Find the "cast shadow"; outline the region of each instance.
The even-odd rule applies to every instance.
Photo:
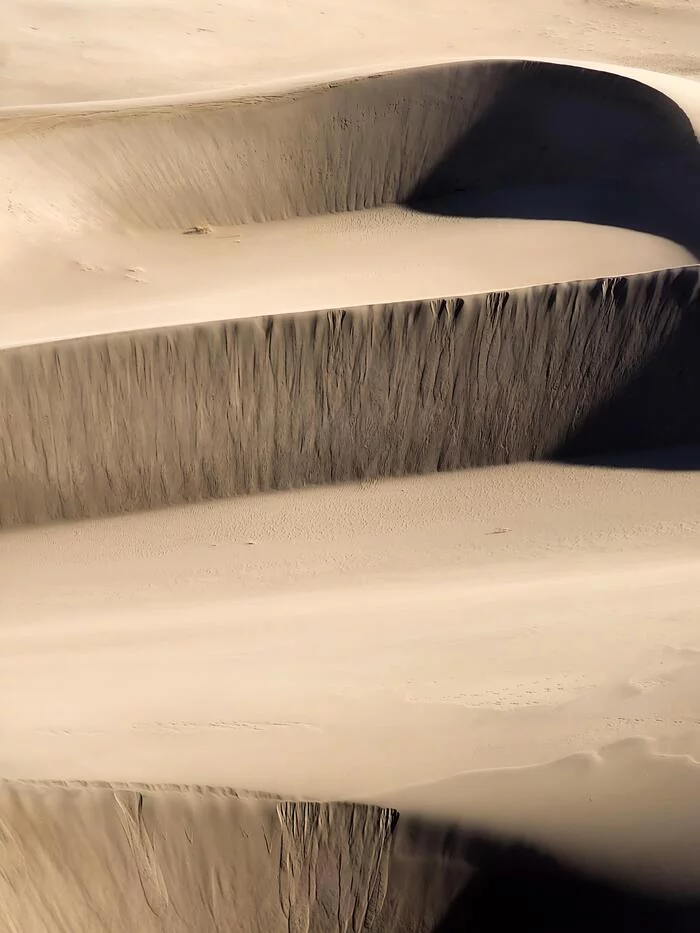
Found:
[[[687,114],[668,96],[636,80],[574,66],[540,63],[529,65],[506,67],[495,91],[476,118],[464,112],[465,131],[437,165],[433,166],[407,197],[406,205],[421,213],[477,218],[509,218],[574,221],[629,229],[673,240],[700,260],[700,145]]]
[[[474,871],[442,919],[433,929],[433,933],[608,933],[689,933],[700,930],[700,899],[675,897],[649,893],[586,874],[531,846],[500,841],[474,833],[465,840],[465,853]]]
[[[552,454],[552,460],[610,467],[676,471],[697,470],[700,466],[700,291],[695,270],[688,270],[671,286],[679,290],[673,299],[680,311],[680,321],[655,352],[645,359],[640,369],[607,399],[589,412],[583,420],[573,426],[569,434]]]
[[[700,446],[682,446],[676,447],[606,453],[577,457],[560,457],[558,462],[574,466],[602,467],[607,469],[664,471],[673,472],[693,472],[700,469]]]

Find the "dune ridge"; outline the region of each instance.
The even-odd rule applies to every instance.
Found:
[[[314,313],[243,319],[188,327],[99,336],[3,350],[0,354],[0,420],[10,428],[0,438],[0,524],[5,525],[103,514],[266,490],[593,452],[698,441],[700,317],[700,277],[696,267],[658,273],[458,298]]]
[[[499,842],[461,827],[402,816],[392,808],[370,805],[292,801],[243,795],[221,788],[199,789],[185,786],[33,784],[3,782],[0,786],[0,859],[0,920],[4,928],[41,933],[96,933],[101,930],[182,933],[196,930],[319,933],[454,933],[466,929],[497,929],[517,918],[523,930],[588,929],[601,921],[621,923],[623,929],[683,931],[696,928],[698,900],[682,897],[658,898],[571,871],[545,855],[518,844]],[[560,897],[551,899],[552,884],[559,885]]]
[[[0,527],[101,515],[270,490],[700,441],[700,265],[663,269],[641,263],[628,274],[584,279],[515,290],[453,295],[443,282],[436,297],[344,308],[335,297],[311,312],[263,314],[231,294],[231,319],[99,333],[77,325],[82,337],[0,347]],[[21,258],[32,276],[43,255],[61,265],[65,243],[145,243],[145,234],[174,238],[232,227],[402,205],[412,212],[449,217],[576,222],[650,234],[699,261],[700,97],[693,82],[562,62],[497,59],[451,63],[185,100],[170,98],[0,110],[0,237],[10,262]],[[398,812],[389,799],[381,805],[292,800],[205,786],[0,781],[0,927],[24,933],[229,930],[299,933],[451,933],[468,930],[618,929],[688,931],[700,924],[698,900],[666,901],[572,876],[541,855]],[[43,745],[54,731],[34,716],[24,733]],[[425,793],[459,794],[461,776],[431,785]],[[79,688],[56,719],[85,702]],[[120,718],[109,715],[105,733],[111,743]],[[204,288],[184,300],[208,303],[212,295]],[[617,730],[641,729],[632,718],[618,721]],[[77,667],[49,655],[40,663]],[[143,654],[126,659],[131,675]],[[39,668],[43,691],[54,680]],[[270,252],[271,275],[281,253]],[[134,282],[145,271],[128,266]],[[686,631],[671,619],[668,632]]]
[[[337,930],[359,931],[370,928],[384,901],[395,812],[381,807],[278,801],[221,791],[178,788],[39,785],[5,784],[0,791],[0,810],[3,822],[0,838],[0,916],[4,928],[43,931],[175,931],[240,929],[266,931],[330,929],[323,917],[338,917]]]
[[[249,492],[530,459],[602,449],[692,443],[699,433],[691,412],[700,391],[694,363],[698,342],[698,268],[655,272],[632,268],[628,276],[529,289],[267,317],[233,306],[229,321],[103,335],[0,349],[0,525],[96,515]],[[5,110],[0,118],[0,167],[9,206],[2,223],[24,245],[73,232],[77,236],[164,234],[405,204],[415,211],[459,216],[570,220],[640,231],[676,244],[700,258],[700,238],[692,193],[700,189],[696,96],[675,78],[665,92],[635,77],[563,63],[493,59],[409,69],[230,99]]]
[[[493,188],[541,185],[597,186],[612,182],[644,195],[634,219],[641,227],[682,241],[697,233],[691,206],[680,191],[699,164],[694,120],[700,126],[700,112],[689,114],[667,94],[648,84],[616,72],[550,62],[496,59],[445,64],[345,79],[294,89],[211,100],[80,105],[70,108],[7,110],[0,113],[0,165],[8,190],[11,222],[78,228],[108,226],[133,229],[179,230],[201,224],[228,225],[355,210]]]

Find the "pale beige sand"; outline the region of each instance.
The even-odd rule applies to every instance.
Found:
[[[591,59],[690,75],[700,75],[700,56],[696,42],[700,16],[695,0],[491,0],[430,0],[429,5],[421,0],[299,0],[129,0],[4,0],[0,12],[1,104],[58,102],[201,91],[260,83],[301,74],[327,74],[336,70],[474,56],[528,56]]]
[[[700,890],[695,848],[700,827],[698,581],[700,570],[697,450],[645,461],[659,470],[529,465],[249,498],[102,521],[14,531],[0,537],[4,613],[0,646],[3,698],[0,767],[7,778],[69,778],[216,783],[318,798],[375,800],[522,836],[596,869],[676,890]]]
[[[697,442],[697,257],[700,251],[693,193],[700,188],[698,84],[676,78],[621,74],[557,63],[501,60],[454,63],[199,102],[170,100],[5,111],[0,156],[7,187],[7,344],[34,344],[0,352],[0,415],[11,427],[0,443],[0,520],[5,524],[145,508],[182,501],[316,483],[513,461],[602,448]],[[445,301],[446,286],[464,286],[461,294],[534,282],[662,268],[671,261],[687,270]],[[97,281],[82,299],[98,310],[88,315],[61,312],[81,277]],[[510,235],[537,244],[539,259],[533,263],[527,249],[511,262],[498,233],[511,224]],[[194,329],[140,329],[204,318],[241,318]],[[225,266],[244,238],[252,241],[243,275]],[[49,256],[55,273],[26,290],[24,282]],[[161,279],[148,304],[136,296],[150,269]],[[104,263],[128,252],[144,256],[114,275]],[[286,244],[296,236],[315,256],[304,261]],[[334,311],[360,297],[373,301],[369,310]],[[316,314],[262,317],[265,312],[311,308]],[[105,336],[51,343],[76,332]],[[168,281],[165,270],[175,264],[183,270]],[[314,264],[325,271],[310,289]],[[434,250],[444,253],[443,265],[429,261]],[[445,264],[459,271],[440,280]],[[460,246],[473,262],[459,263]],[[412,258],[424,254],[426,273]],[[648,418],[650,405],[665,416]],[[263,233],[248,235],[253,220]]]
[[[22,345],[82,336],[245,317],[428,298],[439,294],[458,295],[577,279],[628,274],[631,270],[671,268],[695,263],[695,254],[677,243],[652,234],[581,222],[500,218],[465,218],[423,214],[398,205],[371,210],[213,229],[208,236],[173,236],[165,234],[87,236],[49,242],[18,252],[16,243],[8,249],[3,281],[11,298],[0,307],[0,346]],[[271,256],[281,259],[270,274]]]
[[[155,507],[203,497],[359,478],[361,486],[335,486],[4,532],[0,538],[0,894],[0,926],[14,933],[251,930],[455,933],[467,930],[697,930],[700,887],[699,457],[697,448],[631,458],[614,466],[523,465],[377,482],[372,477],[698,439],[700,84],[663,74],[557,62],[475,61],[412,69],[420,61],[490,55],[591,59],[698,75],[698,6],[691,0],[600,2],[350,3],[39,3],[5,0],[0,16],[0,158],[2,308],[0,326],[0,524]],[[582,871],[640,885],[652,900],[597,886]],[[573,872],[502,842],[513,836],[569,861]],[[211,784],[329,802],[305,804],[212,789]]]

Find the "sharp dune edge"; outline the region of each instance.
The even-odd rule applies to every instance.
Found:
[[[397,814],[385,808],[269,800],[210,790],[163,788],[112,789],[108,787],[39,787],[6,785],[1,789],[3,820],[0,842],[0,917],[3,929],[84,933],[100,930],[135,931],[249,930],[265,933],[330,929],[353,931],[372,930],[385,905],[390,857],[390,841]],[[442,906],[440,884],[428,895],[434,918]],[[380,929],[394,929],[383,920]]]
[[[621,74],[549,62],[492,60],[409,69],[263,95],[192,103],[170,100],[139,107],[136,102],[1,111],[0,165],[9,187],[11,224],[27,222],[74,227],[116,226],[137,229],[179,230],[201,224],[229,225],[355,210],[473,191],[533,185],[585,187],[594,202],[600,202],[600,187],[615,209],[631,215],[626,222],[682,242],[698,234],[686,184],[697,185],[698,153],[693,121],[700,123],[700,111],[689,115],[670,95]],[[668,92],[677,87],[693,83],[671,78]],[[624,200],[612,197],[625,179]],[[591,209],[609,210],[603,202]]]
[[[2,525],[139,509],[214,496],[546,457],[566,451],[690,442],[697,437],[698,274],[690,269],[501,293],[294,315],[240,320],[5,349],[0,352],[0,506]],[[0,163],[8,182],[8,223],[25,232],[68,222],[78,230],[180,230],[200,224],[240,224],[410,202],[418,210],[471,212],[465,196],[498,215],[510,203],[527,217],[533,190],[546,218],[564,204],[567,218],[630,227],[675,241],[697,256],[700,249],[692,191],[700,185],[697,138],[688,114],[664,93],[629,77],[562,64],[496,60],[411,69],[262,97],[208,103],[83,108],[83,112],[6,112],[0,129]],[[649,418],[650,406],[663,407],[663,418]],[[483,206],[496,191],[501,201]]]
[[[700,284],[696,268],[647,275],[393,306],[241,320],[191,327],[98,337],[6,350],[0,356],[0,419],[11,428],[0,439],[0,519],[3,525],[96,515],[249,492],[593,452],[611,447],[638,448],[699,440],[697,406],[700,401]]]

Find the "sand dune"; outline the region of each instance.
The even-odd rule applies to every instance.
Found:
[[[0,355],[0,417],[11,429],[0,440],[0,517],[3,525],[122,511],[249,492],[507,462],[699,440],[696,406],[700,400],[698,368],[700,290],[696,268],[642,276],[392,306],[242,320],[161,331],[157,330],[4,350]]]
[[[646,233],[573,221],[529,220],[502,218],[467,218],[424,213],[397,204],[371,210],[213,229],[208,236],[179,236],[168,233],[87,235],[43,243],[15,254],[4,278],[10,299],[0,311],[0,346],[19,346],[85,336],[258,316],[429,299],[437,294],[462,295],[538,285],[544,282],[626,275],[630,270],[675,268],[694,263],[694,255],[677,243]],[[275,262],[275,276],[270,276],[270,263]]]
[[[133,2],[6,0],[0,10],[1,104],[40,103],[135,97],[193,91],[204,93],[230,86],[258,87],[262,83],[302,74],[327,75],[338,70],[375,68],[379,63],[396,67],[470,56],[526,56],[589,59],[680,74],[700,75],[700,57],[695,39],[700,23],[700,12],[693,0],[521,0],[470,0],[468,8],[452,0],[431,0],[430,6],[402,0],[353,0],[296,0],[293,4],[272,0],[140,0],[137,20]]]
[[[289,316],[261,317],[254,307],[236,308],[236,321],[5,349],[0,354],[0,411],[8,426],[0,451],[3,524],[112,512],[237,493],[593,451],[696,441],[697,271],[691,269],[466,298],[438,298]],[[0,158],[9,186],[6,225],[26,248],[27,262],[67,225],[81,240],[251,223],[407,205],[419,214],[599,223],[658,238],[692,262],[700,253],[693,192],[700,189],[696,105],[687,112],[655,87],[622,75],[553,63],[490,61],[412,69],[253,97],[198,103],[125,104],[5,113]],[[279,246],[268,258],[285,265]],[[489,261],[499,267],[497,239]],[[668,414],[649,419],[649,405]],[[207,301],[202,290],[191,301]]]
[[[51,933],[62,931],[180,931],[237,929],[267,931],[328,929],[327,917],[336,917],[338,930],[361,931],[372,926],[385,901],[390,840],[395,815],[387,809],[269,801],[223,793],[171,789],[111,790],[106,787],[60,788],[5,785],[1,790],[3,820],[0,918],[5,928]],[[102,861],[109,850],[109,863]]]
[[[547,62],[494,60],[467,62],[398,71],[213,101],[99,104],[3,111],[0,165],[8,182],[11,222],[73,227],[114,225],[140,229],[188,229],[202,224],[227,225],[361,209],[436,198],[462,191],[484,197],[500,196],[501,210],[516,211],[522,206],[499,189],[539,187],[537,202],[527,206],[555,219],[548,211],[586,211],[576,219],[642,229],[697,248],[694,214],[685,192],[698,184],[698,146],[693,124],[700,124],[700,102],[688,113],[674,101],[674,89],[690,83],[668,78],[664,94],[648,83],[606,71]],[[571,205],[546,195],[568,185]]]
[[[5,777],[228,785],[300,798],[366,801],[508,839],[523,839],[577,867],[663,895],[698,895],[700,875],[695,853],[700,825],[698,594],[700,506],[697,450],[679,450],[584,466],[529,464],[246,497],[112,518],[15,529],[0,536],[3,618],[0,627],[0,673],[4,702],[0,720],[0,766]]]
[[[3,307],[0,311],[0,778],[0,927],[10,933],[244,931],[418,933],[628,929],[686,933],[700,928],[698,674],[697,447],[650,455],[645,448],[700,443],[700,145],[700,84],[679,77],[593,63],[503,57],[548,52],[696,74],[695,11],[685,0],[584,5],[540,0],[538,10],[475,1],[466,16],[445,0],[420,17],[393,0],[350,14],[349,5],[202,3],[139,3],[140,29],[124,28],[130,5],[8,1],[0,12],[0,68],[0,176]],[[368,41],[346,62],[338,45],[361,20]],[[430,476],[426,474],[531,460],[551,461]],[[456,52],[483,58],[421,65]]]
[[[3,817],[0,919],[7,928],[43,933],[93,933],[97,930],[187,933],[194,930],[301,931],[451,933],[468,929],[493,929],[517,919],[522,929],[581,929],[612,920],[627,929],[681,931],[694,929],[700,915],[698,902],[683,898],[658,899],[577,873],[533,850],[442,825],[401,818],[396,811],[377,807],[291,802],[244,796],[217,789],[6,784],[0,790]],[[568,894],[567,901],[552,904],[546,889],[555,882]]]

